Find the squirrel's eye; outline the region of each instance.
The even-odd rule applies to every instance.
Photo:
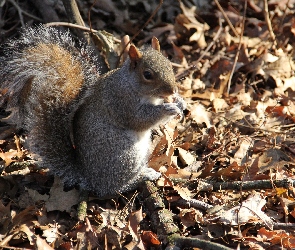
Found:
[[[153,77],[153,75],[151,71],[149,70],[145,70],[143,73],[144,78],[147,80],[151,80]]]

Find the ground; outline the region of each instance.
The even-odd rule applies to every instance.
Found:
[[[162,173],[162,178],[155,183],[147,182],[138,189],[111,200],[100,200],[91,193],[87,203],[86,216],[78,212],[81,195],[77,189],[64,188],[62,182],[36,163],[34,154],[25,147],[25,135],[2,120],[0,124],[0,156],[1,160],[0,195],[0,247],[7,249],[22,248],[54,249],[166,249],[295,249],[294,157],[295,153],[295,83],[293,58],[295,37],[294,0],[256,1],[178,1],[166,0],[162,3],[150,0],[116,1],[101,0],[94,3],[86,1],[78,1],[79,10],[86,24],[96,30],[105,30],[115,37],[115,46],[107,42],[98,48],[104,48],[105,63],[101,71],[107,71],[114,66],[120,50],[116,43],[127,33],[130,37],[137,34],[132,42],[138,46],[148,43],[154,35],[159,39],[162,52],[173,64],[179,92],[187,104],[183,117],[179,117],[153,132],[153,150],[149,162],[151,167]],[[42,23],[67,22],[67,16],[61,1],[23,1],[5,0],[0,8],[0,43],[12,38],[17,39],[21,26]],[[1,119],[10,113],[5,110],[4,89],[0,89]],[[64,23],[56,23],[53,25],[64,26]]]

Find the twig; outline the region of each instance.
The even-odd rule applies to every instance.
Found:
[[[173,216],[172,212],[167,209],[165,209],[165,205],[162,198],[159,193],[159,191],[152,181],[147,181],[142,184],[143,189],[140,195],[141,199],[143,200],[144,206],[148,211],[150,216],[153,230],[156,232],[160,240],[166,243],[168,235],[174,234],[178,232],[179,228],[174,224],[173,220]]]
[[[157,233],[158,237],[164,244],[168,243],[176,245],[182,249],[185,247],[197,247],[208,250],[212,249],[219,250],[230,250],[230,248],[221,245],[216,243],[195,238],[185,237],[178,235],[179,229],[174,223],[173,220],[173,214],[170,210],[166,209],[164,203],[160,194],[158,190],[154,184],[150,181],[146,181],[143,185],[143,190],[140,195],[144,203],[144,207],[148,209],[153,230]]]
[[[246,16],[247,2],[248,1],[245,1],[243,17],[241,32],[240,36],[239,37],[239,42],[236,55],[235,58],[233,66],[229,77],[228,82],[227,94],[229,94],[230,87],[232,79],[235,69],[239,55],[241,47],[243,34],[244,34],[244,28]]]
[[[43,25],[50,27],[48,26],[63,26],[68,27],[81,29],[81,30],[95,33],[100,31],[98,31],[93,29],[88,28],[90,27],[83,26],[76,24],[65,22],[49,22],[51,23],[47,23]],[[118,39],[114,37],[113,36],[114,41],[120,43],[120,39]]]
[[[276,44],[277,46],[275,35],[272,28],[271,23],[269,16],[269,13],[267,0],[265,0],[263,1],[264,5],[264,9],[263,10],[265,19],[269,32],[271,38],[275,46]]]
[[[90,28],[86,27],[87,26],[82,26],[78,24],[75,24],[67,22],[52,22],[44,24],[46,26],[64,26],[73,28],[77,28],[85,31],[90,31]],[[97,30],[93,30],[92,28],[92,31],[97,32]]]
[[[264,180],[244,181],[222,182],[209,182],[202,180],[202,182],[204,182],[208,184],[209,185],[201,185],[205,187],[203,188],[205,189],[198,189],[198,191],[211,191],[230,190],[241,190],[246,191],[244,190],[265,189],[272,189],[275,187],[280,187],[289,188],[290,185],[294,186],[295,184],[295,180],[293,179],[281,179],[279,180]],[[195,182],[194,184],[190,185],[191,187],[195,186]]]
[[[77,4],[75,0],[63,0],[63,3],[67,13],[67,15],[70,20],[70,22],[78,24],[80,26],[85,26],[85,24],[83,20],[79,10]],[[88,44],[91,44],[90,36],[88,32],[84,32],[77,34],[81,36],[82,36]]]
[[[77,24],[81,26],[85,26],[85,24],[80,14],[77,4],[75,0],[63,0],[63,3],[69,19],[70,19],[70,21]]]
[[[295,227],[295,223],[274,223],[273,225],[273,229],[276,230],[290,230],[294,231]]]
[[[213,206],[204,202],[200,201],[195,199],[187,200],[180,198],[182,199],[176,200],[178,201],[173,202],[173,205],[187,205],[187,206],[196,208],[201,209],[206,211],[208,209],[212,208]]]
[[[259,131],[262,131],[270,133],[274,133],[286,135],[291,134],[293,133],[278,130],[276,129],[266,129],[262,128],[259,126],[260,127],[255,127],[250,124],[249,123],[247,119],[244,118],[244,119],[249,125],[248,126],[239,122],[224,118],[227,120],[237,125],[238,126],[239,126],[252,129]],[[290,127],[295,126],[294,124],[290,124]],[[283,127],[283,125],[280,125],[280,127]]]
[[[238,36],[239,38],[239,35],[229,19],[227,15],[224,11],[222,7],[219,3],[218,0],[214,0],[215,3],[219,9],[222,13],[224,17],[231,29],[237,38]]]
[[[209,250],[231,250],[232,248],[227,247],[220,244],[204,240],[196,238],[188,237],[184,237],[177,234],[174,234],[168,237],[170,242],[178,247],[182,249],[192,247],[194,247]]]

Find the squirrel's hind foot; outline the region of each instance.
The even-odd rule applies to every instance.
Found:
[[[141,177],[143,181],[147,181],[148,180],[152,181],[160,178],[161,177],[161,173],[158,172],[151,168],[147,167],[143,169],[142,170]]]

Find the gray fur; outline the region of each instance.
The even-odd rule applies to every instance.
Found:
[[[61,33],[54,29],[41,26],[36,28],[30,28],[25,30],[20,40],[11,42],[6,51],[6,56],[0,59],[0,75],[5,78],[0,87],[9,87],[10,100],[9,108],[17,107],[19,110],[14,117],[17,124],[27,129],[30,149],[41,156],[43,165],[62,178],[69,184],[79,184],[82,188],[94,191],[100,197],[112,196],[119,192],[127,191],[134,188],[145,179],[153,180],[159,178],[160,174],[147,166],[151,129],[170,120],[174,116],[181,113],[180,99],[175,103],[163,103],[162,98],[172,94],[175,88],[175,80],[170,62],[157,51],[148,47],[143,48],[141,52],[143,56],[139,63],[133,66],[129,58],[122,67],[99,77],[95,57],[90,49],[82,45],[78,50],[69,34]],[[47,60],[46,55],[42,56],[36,61],[23,52],[25,48],[33,47],[41,43],[52,43],[57,44],[71,53],[83,66],[84,81],[77,98],[66,104],[61,92],[54,84],[61,76],[49,67],[38,67],[38,60]],[[31,78],[32,86],[24,107],[18,107],[20,96],[24,87]],[[147,68],[153,72],[154,81],[146,83],[142,73]],[[46,100],[42,99],[37,95],[42,91],[45,95]],[[15,50],[16,45],[19,49]]]

